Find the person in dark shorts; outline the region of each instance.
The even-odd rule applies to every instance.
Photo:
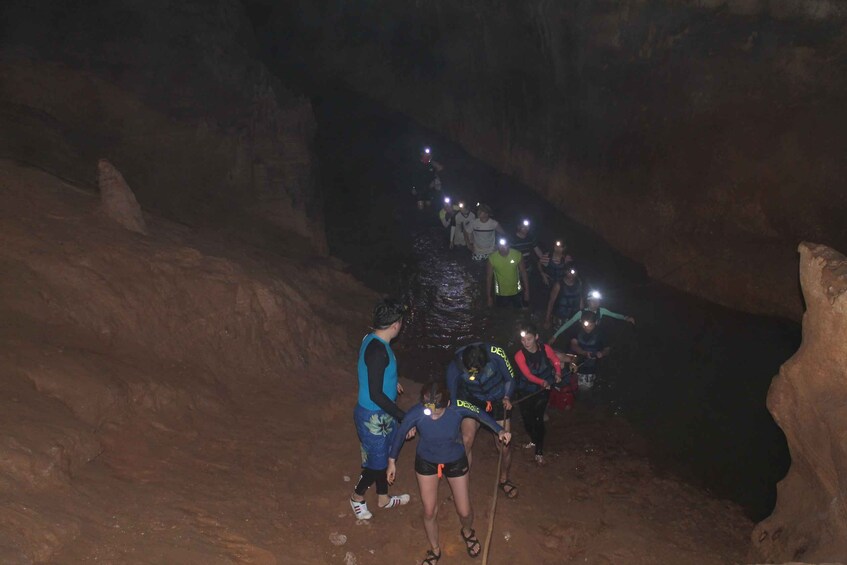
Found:
[[[367,506],[364,496],[371,484],[377,484],[378,503],[381,508],[388,509],[407,504],[410,500],[409,494],[389,496],[386,475],[389,448],[396,434],[397,422],[403,421],[404,413],[396,404],[397,397],[403,390],[398,381],[397,363],[389,343],[399,334],[402,327],[404,308],[397,300],[386,299],[379,302],[374,309],[373,318],[374,331],[365,336],[359,351],[358,372],[359,387],[357,404],[354,410],[354,420],[361,445],[362,471],[350,499],[350,504],[357,519],[370,519],[372,515]]]
[[[457,350],[454,361],[448,366],[446,379],[452,403],[457,404],[461,401],[472,404],[481,410],[487,412],[508,431],[510,431],[511,397],[515,384],[514,370],[505,351],[500,347],[485,343],[474,343]],[[517,486],[508,479],[511,463],[511,450],[508,445],[502,445],[496,441],[498,451],[502,450],[502,462],[499,480],[500,487],[508,498],[515,498],[518,494]],[[474,440],[480,425],[477,420],[467,419],[462,422],[463,441],[469,462],[472,463],[472,451]]]
[[[508,445],[512,436],[489,415],[471,403],[463,401],[451,403],[448,389],[444,381],[433,381],[423,386],[420,396],[420,402],[408,411],[392,443],[388,458],[387,481],[392,485],[396,477],[396,461],[407,435],[413,428],[417,429],[418,442],[416,450],[415,470],[423,507],[424,526],[431,549],[427,551],[423,564],[434,565],[441,557],[437,520],[439,479],[444,475],[451,489],[456,510],[462,527],[460,532],[470,556],[477,557],[481,551],[481,544],[473,528],[473,512],[469,492],[469,465],[462,440],[461,424],[466,419],[481,422],[497,434],[498,441]]]

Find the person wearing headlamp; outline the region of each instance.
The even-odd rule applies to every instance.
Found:
[[[492,217],[492,211],[490,207],[484,203],[478,205],[477,212],[477,218],[467,224],[468,242],[468,246],[472,253],[472,259],[475,261],[485,261],[495,251],[496,247],[497,237],[505,237],[505,232],[499,222]]]
[[[564,241],[560,239],[555,241],[551,251],[542,255],[539,260],[540,270],[544,284],[548,286],[563,279],[567,268],[573,261],[573,257],[567,253],[567,248]]]
[[[433,159],[432,149],[428,146],[422,148],[420,152],[420,164],[416,171],[411,192],[417,199],[417,206],[419,210],[423,210],[425,206],[428,206],[434,196],[440,193],[441,187],[441,183],[438,173],[443,170],[443,166],[438,162]]]
[[[373,331],[364,337],[360,348],[358,366],[358,401],[354,411],[354,420],[361,445],[362,461],[362,472],[349,501],[357,519],[370,519],[372,515],[367,506],[364,496],[369,487],[376,483],[379,508],[388,509],[407,504],[410,499],[408,494],[389,496],[386,472],[388,464],[388,451],[396,433],[397,423],[403,420],[404,413],[396,404],[397,396],[404,391],[399,383],[396,359],[389,343],[400,334],[405,307],[394,299],[384,299],[375,306],[373,314]]]
[[[582,283],[574,266],[569,265],[563,279],[555,283],[551,289],[546,312],[545,327],[549,329],[555,323],[557,328],[563,323],[582,310],[584,306]]]
[[[597,360],[604,358],[610,353],[610,348],[606,343],[601,331],[597,327],[597,317],[594,311],[586,310],[581,312],[580,325],[580,330],[576,337],[572,338],[570,343],[571,351],[582,358],[577,374],[579,392],[587,392],[594,386],[597,370]]]
[[[467,419],[482,423],[496,434],[499,442],[509,444],[512,435],[486,413],[474,405],[466,402],[452,403],[446,383],[442,380],[424,384],[420,394],[420,403],[409,409],[392,443],[388,458],[387,479],[392,485],[396,477],[396,462],[407,435],[413,428],[417,430],[418,443],[416,448],[415,471],[423,508],[423,521],[430,547],[423,562],[427,565],[433,565],[441,558],[437,519],[439,478],[446,477],[453,495],[454,504],[462,527],[460,533],[465,543],[468,554],[472,557],[478,556],[481,550],[481,544],[473,528],[474,517],[469,492],[469,463],[462,441],[461,425]]]
[[[543,256],[543,252],[538,246],[538,241],[531,227],[532,223],[529,218],[525,218],[518,223],[515,234],[510,243],[512,248],[520,252],[522,256],[525,268],[528,274],[532,273],[539,259]]]
[[[589,311],[595,314],[596,320],[596,324],[600,324],[605,317],[626,321],[635,326],[635,320],[633,317],[613,312],[605,308],[600,306],[603,297],[600,291],[596,290],[590,290],[586,297],[587,306],[580,311],[572,315],[567,321],[563,323],[550,339],[550,344],[554,343],[559,336],[580,320],[583,312]]]
[[[446,378],[451,400],[454,404],[469,403],[488,413],[508,431],[510,431],[511,396],[515,387],[515,374],[506,352],[500,347],[487,343],[479,342],[462,347],[457,350],[454,360],[448,366]],[[497,450],[502,450],[502,462],[499,480],[500,487],[509,498],[515,498],[518,494],[517,486],[509,480],[511,460],[511,450],[509,446],[496,443]],[[462,436],[469,463],[472,464],[472,449],[480,424],[475,420],[467,419],[462,422]]]
[[[520,329],[521,348],[516,352],[514,358],[519,370],[517,381],[517,387],[522,399],[519,405],[524,426],[531,441],[526,447],[535,449],[535,460],[538,465],[544,465],[546,462],[543,456],[543,450],[546,431],[544,416],[550,396],[551,387],[562,382],[562,368],[559,358],[550,346],[540,342],[537,328],[532,324],[523,324]]]
[[[497,251],[489,256],[486,268],[486,289],[488,306],[494,305],[495,295],[497,305],[503,307],[510,306],[517,309],[529,304],[530,294],[527,273],[520,252],[510,248],[507,238],[499,238]]]
[[[476,219],[476,216],[469,206],[465,202],[460,200],[458,203],[458,210],[453,217],[453,227],[451,230],[451,239],[450,248],[457,246],[465,247],[469,245],[469,230],[473,230],[470,226],[472,222]]]

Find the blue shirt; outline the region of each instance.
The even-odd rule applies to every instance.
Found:
[[[392,404],[396,401],[398,376],[396,359],[388,343],[371,333],[364,338],[359,351],[358,364],[358,404],[364,408],[372,411],[383,410],[391,412],[390,408],[386,410],[385,402],[382,402],[383,406],[378,405],[370,393],[369,386],[369,365],[372,372],[382,370],[382,393]],[[368,363],[365,357],[377,357]],[[366,355],[368,348],[375,341],[370,350],[370,356]]]
[[[478,402],[498,401],[507,396],[511,396],[515,385],[514,378],[514,371],[506,353],[502,348],[488,344],[483,344],[488,352],[488,362],[482,371],[472,377],[464,368],[461,360],[463,351],[467,346],[458,350],[454,361],[448,367],[446,379],[451,399],[454,404],[460,399],[474,400]]]
[[[399,429],[389,452],[389,457],[396,460],[405,440],[405,436],[413,427],[417,428],[418,442],[416,452],[419,457],[431,463],[449,463],[460,459],[465,453],[461,430],[461,423],[464,418],[475,418],[498,434],[503,428],[487,414],[468,402],[460,401],[456,404],[450,404],[437,420],[425,414],[423,404],[417,404],[408,411]]]

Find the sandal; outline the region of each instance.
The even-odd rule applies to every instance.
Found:
[[[465,543],[467,552],[470,557],[474,558],[480,555],[481,550],[481,546],[480,542],[475,533],[475,529],[470,529],[470,534],[466,536],[464,533],[464,528],[460,528],[460,533]]]
[[[516,485],[507,479],[507,480],[499,483],[499,487],[505,494],[507,498],[512,499],[516,498],[518,495],[518,490]]]
[[[440,559],[443,553],[439,552],[438,555],[431,550],[427,550],[426,556],[420,565],[435,565]]]

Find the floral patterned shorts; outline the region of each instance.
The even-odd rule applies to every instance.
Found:
[[[397,424],[393,417],[381,410],[374,411],[363,408],[357,404],[354,411],[354,420],[361,446],[362,464],[363,468],[378,470],[387,468],[388,453],[397,431]]]

